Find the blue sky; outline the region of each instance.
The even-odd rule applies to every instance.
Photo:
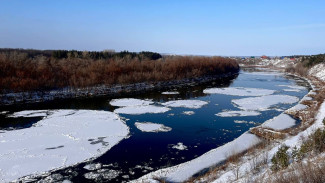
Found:
[[[280,0],[193,0],[117,0],[113,1],[105,0],[57,0],[53,1],[35,0],[0,0],[0,48],[64,49],[93,50],[115,49],[117,51],[125,50],[134,51],[154,51],[162,53],[203,55],[278,55],[311,54],[325,53],[325,0],[319,0]]]

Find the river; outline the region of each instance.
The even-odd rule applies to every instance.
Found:
[[[0,149],[4,147],[1,142],[16,139],[6,139],[5,133],[33,128],[45,116],[25,117],[11,117],[16,112],[30,110],[54,110],[58,109],[71,110],[92,110],[109,111],[117,113],[125,123],[129,130],[122,140],[116,143],[106,151],[99,154],[97,158],[68,167],[54,167],[59,169],[47,175],[35,177],[30,180],[69,180],[73,182],[91,182],[98,181],[121,182],[136,179],[150,172],[182,163],[193,159],[238,137],[252,127],[258,126],[267,120],[279,115],[285,110],[295,105],[304,96],[308,93],[310,87],[307,82],[299,78],[274,71],[259,69],[245,69],[240,71],[238,76],[226,79],[218,80],[209,83],[187,87],[172,88],[167,91],[156,91],[130,96],[131,100],[113,100],[109,97],[97,97],[85,99],[79,99],[59,100],[41,103],[6,106],[1,106],[0,111],[7,111],[0,114]],[[153,112],[147,106],[158,107]],[[39,161],[35,166],[43,164],[48,162]],[[37,146],[37,142],[31,142],[30,146]],[[0,156],[6,153],[0,151]],[[72,156],[79,156],[77,152]],[[133,102],[134,105],[128,104]],[[137,102],[143,103],[138,105]],[[78,125],[78,121],[74,122]]]

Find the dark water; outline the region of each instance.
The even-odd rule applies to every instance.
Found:
[[[301,99],[308,91],[309,85],[304,81],[294,77],[274,75],[250,74],[251,70],[245,70],[240,73],[238,77],[214,81],[210,83],[197,86],[182,88],[176,88],[180,95],[161,95],[161,91],[151,92],[134,96],[127,96],[142,99],[152,99],[156,102],[162,102],[177,99],[195,99],[207,101],[210,103],[198,109],[174,108],[166,113],[156,114],[128,115],[123,114],[119,115],[127,119],[126,123],[130,128],[130,137],[122,141],[100,157],[90,162],[84,163],[53,172],[53,174],[60,174],[65,177],[61,180],[68,179],[74,182],[121,182],[138,178],[145,174],[158,169],[171,166],[188,161],[224,144],[235,139],[250,128],[256,126],[273,117],[280,114],[281,110],[270,110],[261,112],[262,114],[257,116],[235,117],[221,117],[214,115],[224,110],[240,110],[231,104],[231,100],[245,97],[216,94],[208,95],[203,93],[204,89],[212,87],[242,87],[259,88],[277,90],[276,94],[282,94],[295,96]],[[83,109],[104,110],[113,111],[116,107],[110,106],[109,102],[111,99],[107,97],[99,97],[97,98],[83,99],[61,100],[51,102],[5,107],[0,107],[0,111],[10,111],[10,113],[23,110],[40,109]],[[119,176],[111,180],[100,178],[93,180],[85,179],[84,174],[90,172],[82,167],[90,163],[101,163],[105,168],[117,170],[120,172]],[[41,118],[6,118],[5,115],[0,115],[0,129],[5,130],[14,130],[20,128],[28,128]],[[160,123],[172,128],[171,132],[149,133],[142,132],[133,125],[137,121],[142,122],[147,121],[156,123]],[[285,88],[277,85],[290,85],[290,84],[306,86],[307,88],[298,92],[288,92],[282,90]],[[187,150],[179,150],[171,148],[173,144],[176,144],[180,142],[187,146]],[[286,109],[296,104],[281,105],[273,106],[277,109]],[[234,120],[240,120],[251,121],[255,123],[235,123]],[[181,114],[185,111],[194,111],[195,115],[187,115]],[[39,180],[45,178],[40,176]]]

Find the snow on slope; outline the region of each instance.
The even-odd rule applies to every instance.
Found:
[[[33,174],[40,174],[55,169],[71,166],[99,156],[103,154],[115,145],[128,136],[129,132],[128,126],[115,113],[104,111],[80,110],[55,110],[45,111],[23,111],[18,113],[14,113],[12,117],[24,116],[28,117],[37,115],[42,116],[46,113],[50,114],[35,124],[31,128],[9,131],[2,131],[0,134],[0,182],[7,182],[15,180],[21,177]]]
[[[322,64],[318,64],[314,66],[309,70],[308,74],[312,76],[314,76],[321,80],[325,81],[325,64],[321,63]]]
[[[142,182],[154,182],[153,178],[157,177],[164,178],[168,181],[173,182],[182,182],[188,179],[195,174],[206,168],[213,166],[223,161],[228,157],[235,153],[242,152],[262,141],[256,136],[247,132],[239,137],[233,141],[226,144],[210,151],[204,154],[199,157],[192,160],[169,168],[161,169],[146,175],[138,179],[130,182],[144,183]]]

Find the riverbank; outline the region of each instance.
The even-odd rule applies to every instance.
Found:
[[[312,88],[312,89],[297,105],[281,114],[280,116],[270,120],[260,126],[252,129],[233,141],[225,145],[210,151],[195,159],[173,167],[162,169],[144,176],[134,182],[166,181],[177,182],[237,182],[246,182],[248,178],[253,177],[249,182],[255,180],[256,176],[256,169],[259,169],[258,173],[261,174],[271,167],[271,161],[278,148],[284,143],[288,145],[292,148],[301,142],[298,140],[312,131],[310,129],[322,127],[322,119],[324,106],[323,102],[325,98],[324,91],[324,82],[313,77],[307,78]],[[281,126],[284,120],[283,116],[289,114],[302,121],[297,125],[289,125]],[[280,68],[283,72],[285,70]]]
[[[237,74],[240,69],[236,60],[228,58],[222,57],[186,56],[171,56],[167,55],[163,56],[157,53],[151,52],[140,52],[138,53],[125,51],[121,52],[101,52],[54,50],[35,50],[13,49],[0,49],[0,105],[40,102],[59,99],[99,96],[105,95],[113,97],[132,94],[173,87],[180,87],[208,82],[217,79],[230,77]]]
[[[166,81],[156,82],[146,82],[130,84],[120,85],[106,86],[104,85],[96,87],[90,87],[74,89],[72,88],[67,88],[55,90],[45,91],[22,92],[14,93],[0,94],[0,105],[11,105],[27,103],[33,103],[49,101],[59,99],[83,98],[90,97],[102,96],[117,97],[121,96],[125,97],[130,95],[134,95],[150,91],[161,90],[167,90],[173,88],[178,88],[190,86],[194,86],[210,82],[217,80],[230,80],[236,78],[239,72],[239,68],[238,70],[224,74],[216,75],[212,75],[192,78],[188,78],[179,80]]]
[[[283,115],[267,121],[260,126],[250,129],[251,133],[259,137],[262,141],[259,145],[247,149],[242,153],[236,154],[232,157],[226,160],[225,163],[212,169],[206,173],[198,177],[192,177],[189,182],[212,182],[216,183],[227,182],[272,182],[300,180],[307,180],[311,177],[320,180],[325,179],[317,169],[324,166],[314,159],[322,159],[324,152],[310,155],[304,155],[302,160],[296,160],[294,157],[290,158],[297,151],[304,154],[300,148],[318,129],[322,130],[324,127],[323,119],[325,118],[325,82],[318,77],[316,77],[322,74],[310,72],[308,77],[299,75],[296,73],[288,73],[304,78],[310,83],[312,90],[295,106],[284,112],[284,114],[288,114],[300,120],[300,124],[286,129],[276,129],[276,125],[271,128],[264,125],[270,122],[276,124],[276,119]],[[288,168],[285,168],[278,172],[274,170],[274,157],[282,147],[287,147],[286,153],[290,162]],[[306,162],[306,159],[313,162],[313,167],[300,162]],[[282,118],[278,124],[282,125],[288,122]],[[302,169],[305,169],[304,173],[309,172],[307,176],[302,175]],[[271,69],[284,70],[283,68],[270,67]]]

